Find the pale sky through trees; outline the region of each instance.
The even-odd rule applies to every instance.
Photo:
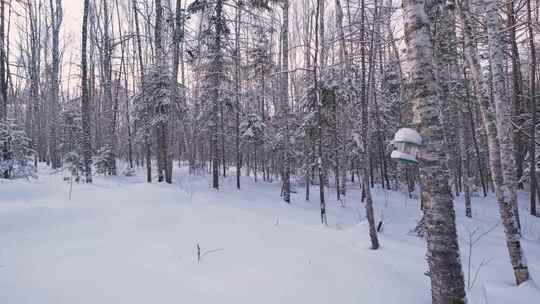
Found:
[[[71,64],[78,64],[80,56],[80,39],[82,23],[83,1],[81,0],[64,0],[63,3],[64,14],[60,38],[63,49],[63,60],[64,64],[62,70],[67,74],[70,65],[69,63],[70,59],[72,60]],[[15,15],[24,13],[19,3],[14,3],[14,10],[15,14],[11,17],[14,18],[14,25],[9,33],[11,44],[11,59],[12,61],[19,52],[19,51],[15,46],[20,43],[20,33],[13,28],[15,26],[24,28],[25,15]],[[68,76],[64,75],[64,79]]]
[[[83,1],[78,0],[70,0],[64,2],[64,17],[65,27],[69,32],[75,31],[79,31],[81,26],[82,12]]]

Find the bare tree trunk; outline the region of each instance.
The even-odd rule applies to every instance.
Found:
[[[511,52],[512,70],[512,94],[513,114],[516,119],[516,124],[520,126],[522,125],[523,121],[520,117],[523,111],[522,98],[522,76],[519,53],[516,35],[516,24],[514,8],[514,1],[507,1],[506,4],[507,25]],[[523,189],[523,183],[520,181],[523,174],[523,162],[524,141],[521,132],[514,132],[514,144],[515,148],[516,167],[518,183],[518,188]]]
[[[504,182],[503,167],[501,163],[501,150],[498,136],[497,123],[494,111],[490,102],[489,87],[488,79],[486,79],[482,73],[479,58],[472,33],[472,23],[469,8],[469,4],[467,0],[462,0],[458,5],[458,14],[463,27],[464,46],[467,63],[472,74],[472,79],[476,88],[485,130],[486,130],[489,150],[490,167],[502,221],[504,228],[507,246],[516,281],[519,284],[529,279],[529,275],[528,268],[524,259],[520,239],[519,232],[514,213],[514,209],[510,197],[510,190],[507,183]],[[490,17],[488,22],[489,30],[488,35],[492,40],[494,35],[498,35],[497,29],[496,6],[496,2],[491,3],[487,3]],[[492,58],[496,59],[497,54],[492,54]],[[502,98],[499,95],[498,101],[500,104]]]
[[[487,197],[488,185],[486,184],[490,181],[486,181],[487,177],[484,171],[484,166],[481,155],[476,133],[476,125],[474,117],[476,112],[471,104],[470,92],[466,81],[465,83],[466,97],[466,108],[469,113],[468,117],[470,122],[471,133],[471,137],[475,151],[478,172],[480,180],[482,187],[484,197]],[[467,80],[466,76],[465,80]]]
[[[235,38],[235,56],[234,60],[235,64],[235,72],[234,76],[235,88],[235,126],[236,130],[235,145],[236,171],[236,186],[239,190],[241,186],[240,184],[241,168],[240,159],[241,155],[240,148],[240,32],[241,12],[241,8],[242,2],[237,0],[236,9]],[[263,120],[264,118],[264,108],[263,110]],[[264,74],[264,70],[262,73]],[[263,83],[264,86],[264,80]]]
[[[171,87],[172,97],[175,102],[171,103],[170,113],[169,114],[170,118],[169,123],[171,127],[174,125],[174,119],[182,119],[181,108],[186,101],[179,102],[180,97],[178,89],[178,78],[180,58],[183,57],[181,46],[184,38],[183,25],[184,20],[181,0],[177,0],[175,11],[175,20],[173,40],[173,62],[171,82]],[[172,180],[172,156],[168,154],[167,158],[168,158],[166,166],[166,181],[171,184]],[[171,131],[167,140],[169,141],[170,150],[172,150],[173,137],[174,135],[172,131]],[[179,154],[179,163],[181,160]],[[181,148],[181,144],[179,141],[179,145]]]
[[[59,149],[57,129],[58,131],[59,107],[59,73],[60,65],[59,42],[59,35],[63,17],[62,0],[56,0],[56,6],[55,8],[53,0],[50,0],[50,8],[52,28],[52,56],[50,102],[51,109],[50,114],[51,124],[50,122],[49,150],[51,161],[51,165],[53,169],[57,169],[61,167],[61,158]]]
[[[460,259],[451,190],[448,179],[449,171],[446,165],[445,143],[438,111],[438,92],[429,23],[423,0],[405,0],[403,4],[404,12],[405,38],[407,46],[407,58],[410,64],[411,84],[411,93],[413,106],[414,120],[423,139],[423,147],[420,157],[420,180],[422,192],[422,196],[425,200],[425,216],[427,223],[427,252],[432,290],[432,304],[447,304],[466,303],[463,274]]]
[[[7,123],[8,113],[7,86],[6,73],[7,59],[5,29],[5,1],[0,1],[0,123]],[[9,144],[6,140],[3,145],[2,150],[1,160],[6,161],[11,157],[8,152],[10,149]],[[3,178],[10,178],[10,170],[4,170],[2,173]]]
[[[281,37],[282,41],[282,63],[280,79],[281,79],[280,87],[281,93],[281,113],[283,121],[284,148],[282,177],[283,199],[286,203],[290,203],[291,199],[291,190],[290,179],[291,171],[290,156],[289,123],[289,94],[288,90],[289,80],[289,15],[289,0],[283,0],[283,21]]]
[[[111,41],[109,32],[111,27],[109,9],[109,2],[105,0],[102,0],[103,18],[103,54],[102,59],[104,99],[104,112],[106,129],[105,130],[105,147],[107,163],[107,170],[109,175],[116,175],[116,151],[115,138],[116,134],[115,129],[115,108],[113,104],[112,79],[112,52]]]
[[[141,38],[140,27],[138,19],[138,15],[137,0],[132,0],[132,4],[134,19],[136,34],[136,38],[138,59],[139,69],[141,80],[141,84],[144,88],[145,78],[143,58],[142,43]],[[149,135],[147,132],[144,136],[145,155],[146,161],[145,161],[147,177],[147,182],[150,183],[152,182],[152,175],[151,170],[152,166],[151,157],[151,145]]]
[[[82,146],[84,162],[85,177],[86,183],[92,183],[92,153],[91,136],[90,113],[90,106],[88,82],[87,52],[88,22],[89,8],[90,10],[89,4],[90,0],[84,0],[84,9],[82,27],[82,36],[81,59],[81,72],[82,76],[81,78],[82,98],[81,102],[82,122],[83,135],[82,138]]]
[[[348,51],[346,46],[344,30],[343,29],[343,24],[344,14],[340,0],[335,0],[336,18],[336,29],[338,34],[339,44],[339,57],[340,63],[343,67],[341,77],[344,79],[350,75],[350,63]],[[339,133],[341,130],[339,123],[339,118],[340,108],[336,105],[336,140],[337,138],[336,152],[338,161],[337,168],[339,171],[335,173],[341,177],[336,179],[336,191],[338,192],[338,200],[340,196],[346,194],[346,186],[347,182],[346,177],[346,173],[347,169],[346,164],[347,157],[344,154],[342,158],[340,158],[345,152],[340,150]],[[340,185],[337,185],[338,181]]]
[[[214,53],[213,71],[212,106],[211,140],[212,167],[213,183],[213,188],[219,189],[219,164],[220,166],[218,139],[218,126],[220,123],[220,117],[219,113],[221,101],[220,94],[221,96],[221,75],[223,68],[222,37],[226,29],[224,27],[223,4],[223,0],[217,0],[216,2],[215,15],[216,21],[214,21],[215,27],[215,34],[212,48]]]
[[[43,160],[43,154],[44,140],[40,134],[42,123],[40,114],[41,110],[40,95],[40,75],[41,37],[41,31],[39,19],[39,13],[38,9],[33,2],[26,2],[29,27],[28,39],[29,57],[27,65],[27,70],[29,81],[30,92],[27,106],[26,129],[35,150],[34,165],[37,168],[39,162]]]
[[[371,242],[371,249],[375,250],[379,248],[380,245],[378,239],[375,221],[370,183],[370,161],[371,163],[368,133],[369,123],[369,114],[368,112],[369,100],[367,92],[366,77],[365,54],[365,39],[362,39],[361,44],[361,117],[362,122],[361,129],[363,149],[362,166],[363,195],[365,195],[365,203],[366,215],[369,226],[369,234]],[[360,30],[362,37],[366,37],[365,21],[366,13],[365,0],[361,0],[361,21]]]
[[[530,213],[535,216],[537,215],[536,204],[536,195],[535,195],[537,186],[536,175],[536,125],[537,121],[536,98],[536,54],[533,29],[532,26],[531,7],[530,0],[527,0],[527,26],[530,55],[530,67],[529,71],[530,81],[529,79],[530,87],[530,109],[531,123],[529,135],[529,145],[530,189],[529,193],[530,197]]]
[[[172,160],[169,156],[168,149],[169,138],[168,133],[170,132],[169,127],[170,103],[171,99],[161,104],[158,110],[158,114],[163,117],[158,123],[156,127],[157,141],[157,157],[158,181],[160,182],[164,181],[168,183],[172,183],[172,176],[168,173],[172,173],[166,169],[172,165],[168,162]],[[166,73],[168,78],[171,76],[169,66],[166,61],[165,55],[165,51],[163,43],[163,6],[161,0],[155,0],[155,25],[154,38],[157,61],[157,66],[160,73]],[[168,96],[164,98],[170,98],[173,96]]]
[[[126,57],[126,48],[123,42],[120,44],[121,50],[121,73],[123,73],[124,88],[125,98],[125,114],[127,134],[128,148],[128,160],[130,169],[133,169],[133,156],[132,131],[130,117],[130,102],[128,96],[129,96],[128,77],[128,72],[127,68],[128,64]],[[120,37],[123,37],[122,30],[122,22],[118,0],[115,0],[115,4],[117,16],[118,28],[119,33]],[[120,75],[119,77],[119,83],[120,81]]]
[[[323,145],[323,138],[322,105],[323,101],[327,96],[329,94],[324,94],[318,81],[317,68],[317,58],[320,53],[319,71],[322,72],[324,67],[325,52],[324,39],[324,0],[317,0],[316,22],[315,27],[315,50],[313,74],[313,85],[315,89],[317,116],[317,136],[318,134],[317,143],[317,152],[318,150],[317,164],[319,180],[320,210],[321,222],[327,226],[326,206],[325,199],[325,183]]]
[[[465,118],[466,112],[462,110],[458,115],[460,133],[459,136],[459,146],[461,158],[461,168],[463,172],[464,178],[463,185],[466,214],[467,217],[472,217],[471,196],[471,186],[472,180],[470,166],[469,153],[467,148],[469,145],[469,138],[466,124],[465,123],[466,119]]]
[[[453,84],[457,79],[457,63],[455,19],[452,5],[447,5],[444,0],[426,0],[426,9],[431,24],[430,26],[433,39],[434,56],[436,71],[436,79],[438,83],[438,89],[439,105],[441,112],[441,120],[443,124],[443,128],[444,136],[447,147],[448,167],[452,175],[456,195],[459,195],[459,158],[460,154],[456,124],[458,120],[457,113],[456,89]]]
[[[490,54],[490,65],[492,70],[493,96],[495,108],[497,129],[501,152],[501,161],[503,178],[503,182],[508,189],[510,202],[514,215],[519,233],[520,223],[517,196],[517,176],[515,163],[515,158],[513,136],[513,130],[511,118],[512,109],[507,97],[505,86],[505,78],[503,44],[501,37],[502,29],[502,23],[496,7],[500,4],[498,0],[487,0],[487,20],[488,42]]]

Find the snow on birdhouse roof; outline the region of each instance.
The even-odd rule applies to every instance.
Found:
[[[409,128],[401,128],[395,133],[393,141],[394,143],[401,142],[412,143],[418,145],[422,145],[422,139],[420,135],[416,130]]]

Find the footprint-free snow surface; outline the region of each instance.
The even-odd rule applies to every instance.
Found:
[[[96,177],[94,184],[74,184],[70,201],[68,184],[61,174],[51,174],[43,167],[37,180],[0,181],[0,304],[96,304],[181,303],[288,304],[431,303],[430,286],[425,258],[425,241],[411,232],[420,216],[418,200],[410,199],[404,193],[374,189],[377,222],[383,220],[379,251],[370,250],[364,210],[357,184],[350,184],[346,198],[338,204],[333,189],[327,189],[329,226],[320,225],[317,189],[313,186],[311,203],[304,201],[304,189],[299,186],[290,206],[280,201],[280,183],[254,182],[252,178],[243,177],[243,190],[235,190],[234,178],[224,178],[219,192],[210,188],[208,176],[189,176],[183,168],[176,171],[174,185],[144,183],[144,172],[132,177]],[[465,219],[462,197],[455,200],[462,263],[470,303],[495,304],[540,303],[540,292],[533,280],[516,288],[505,245],[496,204],[492,196],[473,198],[473,219]],[[528,216],[527,196],[520,197],[523,232],[522,242],[533,278],[540,281],[540,219]],[[197,245],[202,259],[197,259]],[[476,240],[472,248],[468,243]]]

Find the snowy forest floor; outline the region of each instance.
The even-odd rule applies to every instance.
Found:
[[[37,180],[0,181],[0,304],[145,303],[255,303],[259,304],[372,303],[431,303],[429,279],[426,275],[425,242],[411,232],[420,216],[418,200],[408,199],[406,194],[374,189],[377,220],[384,219],[384,229],[380,234],[381,249],[376,251],[369,250],[369,238],[358,186],[351,185],[343,204],[336,202],[334,190],[328,190],[328,228],[320,224],[317,188],[312,187],[312,202],[305,202],[303,188],[299,188],[290,206],[280,201],[280,183],[256,182],[243,176],[241,192],[235,189],[233,176],[223,179],[221,191],[211,190],[208,176],[188,176],[185,168],[175,170],[174,185],[145,183],[142,169],[135,177],[96,177],[94,184],[73,184],[72,200],[68,200],[69,184],[62,180],[63,174],[52,174],[43,166]],[[455,199],[462,262],[466,281],[469,273],[472,281],[479,267],[478,278],[468,293],[470,303],[539,303],[540,292],[534,281],[515,287],[494,197],[473,197],[473,219],[464,218],[463,197]],[[527,209],[527,196],[520,197],[523,232],[523,245],[533,278],[540,281],[540,219],[529,217]],[[470,234],[480,238],[472,248],[471,266],[468,267]],[[197,243],[201,249],[202,260],[197,262]]]

